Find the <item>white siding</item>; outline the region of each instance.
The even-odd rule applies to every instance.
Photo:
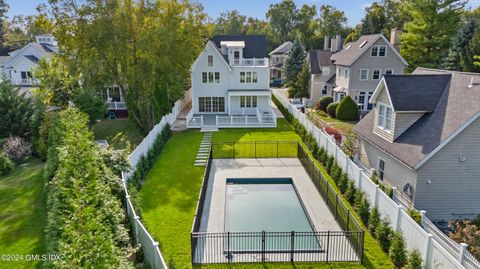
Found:
[[[393,139],[396,139],[412,125],[425,114],[421,113],[401,113],[395,112],[394,114],[394,118],[393,125],[394,135]]]
[[[417,194],[415,198],[415,206],[419,209],[425,209],[429,218],[433,220],[464,218],[470,218],[474,217],[480,213],[480,120],[477,119],[453,140],[422,166],[418,169],[418,179]],[[465,161],[461,162],[459,157],[464,157]]]

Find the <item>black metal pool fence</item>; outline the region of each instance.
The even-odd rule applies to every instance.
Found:
[[[363,261],[364,241],[364,231],[349,210],[337,193],[315,164],[312,158],[298,141],[258,141],[254,142],[243,142],[213,143],[198,201],[197,209],[191,234],[191,252],[193,264],[251,262],[359,262]],[[339,225],[343,231],[285,232],[229,232],[219,233],[199,232],[200,224],[212,160],[224,158],[295,158],[299,159]]]

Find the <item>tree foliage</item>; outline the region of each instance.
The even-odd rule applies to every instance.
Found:
[[[295,40],[292,46],[287,59],[284,66],[285,77],[286,83],[288,87],[294,87],[296,82],[297,82],[298,76],[301,70],[306,56],[303,45],[301,44],[299,40]]]
[[[27,96],[25,92],[22,93],[20,88],[12,85],[12,83],[8,80],[4,80],[0,82],[0,137],[8,137],[9,135],[13,135],[23,137],[27,137],[30,133],[30,124],[34,111],[34,104],[31,98]]]
[[[437,67],[442,63],[442,59],[447,55],[451,39],[457,30],[457,26],[460,20],[460,15],[467,1],[461,0],[409,0],[405,5],[405,9],[411,20],[405,24],[405,33],[403,34],[401,46],[401,54],[410,64],[409,68],[412,70],[418,66],[431,67]]]
[[[336,109],[336,118],[340,120],[351,121],[355,121],[359,119],[359,114],[358,107],[356,103],[350,96],[345,96],[339,104]]]
[[[236,10],[235,10],[224,12],[219,14],[221,15],[215,20],[214,25],[214,31],[213,29],[214,34],[225,35],[238,35],[246,33],[246,27],[247,17],[242,15]]]
[[[319,16],[319,34],[322,38],[327,37],[332,37],[338,34],[338,35],[345,36],[347,32],[347,18],[344,12],[330,5],[321,5],[319,11],[320,9]]]
[[[380,0],[373,3],[365,8],[365,17],[362,19],[360,24],[356,27],[357,35],[379,34],[380,33],[389,38],[391,30],[395,28],[399,29],[403,29],[404,23],[409,19],[405,9],[403,7],[408,0]]]
[[[6,14],[9,8],[9,6],[6,2],[6,0],[0,0],[0,55],[6,55],[5,40],[5,35],[6,31],[5,26]]]
[[[53,29],[62,49],[68,66],[78,74],[82,74],[82,86],[88,89],[96,89],[101,92],[106,86],[117,85],[125,92],[129,114],[145,132],[150,130],[164,114],[169,113],[174,102],[183,97],[189,74],[189,68],[204,46],[206,38],[209,34],[206,24],[206,16],[201,5],[195,2],[170,0],[142,1],[119,0],[109,1],[86,1],[78,2],[67,0],[50,1],[52,16],[55,22]]]
[[[274,43],[279,44],[294,39],[294,31],[296,24],[296,17],[298,12],[297,8],[295,4],[292,0],[283,0],[282,2],[270,5],[270,7],[266,14],[268,20],[271,28]]]
[[[449,50],[448,56],[445,61],[444,66],[445,68],[450,70],[467,71],[480,71],[480,68],[475,67],[473,55],[480,53],[480,44],[477,43],[480,42],[480,19],[476,18],[472,18],[460,26],[456,34],[452,40],[451,46]]]
[[[299,74],[297,76],[296,81],[293,86],[289,89],[289,96],[295,98],[308,98],[309,96],[309,92],[310,72],[309,67],[305,59]]]
[[[46,262],[46,266],[50,268],[82,267],[91,268],[104,268],[108,267],[127,268],[133,267],[126,257],[130,247],[124,212],[121,207],[121,199],[122,191],[120,181],[105,164],[102,155],[93,140],[93,134],[87,129],[88,117],[75,109],[66,109],[60,113],[54,127],[56,131],[51,133],[62,138],[55,140],[59,143],[49,145],[56,148],[56,167],[52,169],[54,176],[48,185],[48,209],[46,235],[47,249],[48,253],[61,253],[65,255],[65,259]]]

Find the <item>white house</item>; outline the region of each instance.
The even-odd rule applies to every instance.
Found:
[[[38,66],[37,63],[42,58],[49,58],[53,55],[58,53],[58,49],[56,39],[51,35],[38,35],[36,38],[36,42],[31,42],[22,48],[12,52],[6,58],[2,58],[0,63],[2,72],[5,78],[10,80],[13,84],[22,88],[22,90],[29,92],[29,90],[38,84],[38,80],[33,77],[32,70]]]
[[[208,41],[205,47],[191,67],[192,99],[192,109],[187,118],[187,127],[195,128],[276,127],[276,118],[271,107],[271,92],[269,88],[269,79],[270,71],[266,48],[266,38],[261,35],[219,35]]]
[[[271,69],[271,80],[280,80],[282,81],[282,83],[285,78],[284,67],[284,63],[285,63],[287,59],[293,43],[289,41],[287,41],[275,49],[271,52],[269,54],[271,62],[270,61]]]

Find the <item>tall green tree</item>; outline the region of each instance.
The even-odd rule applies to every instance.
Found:
[[[309,96],[309,92],[310,72],[309,67],[306,61],[306,60],[303,61],[302,67],[300,71],[297,76],[296,82],[294,84],[289,90],[289,96],[295,98],[308,98]]]
[[[270,5],[270,7],[266,14],[272,32],[272,36],[274,43],[278,45],[284,42],[294,39],[296,23],[298,11],[296,5],[292,0],[283,0],[282,2]]]
[[[31,98],[26,96],[25,92],[22,93],[19,87],[13,86],[9,80],[4,79],[0,83],[0,138],[11,136],[9,135],[24,137],[28,136],[30,132],[30,125],[32,117],[34,113],[34,104]]]
[[[319,29],[318,29],[320,37],[323,38],[327,36],[332,37],[338,34],[342,36],[345,36],[347,32],[347,18],[344,12],[330,5],[320,5],[319,20]]]
[[[374,2],[369,6],[365,8],[366,16],[362,19],[361,24],[362,25],[361,30],[361,34],[364,35],[382,33],[386,26],[387,20],[385,8],[383,5],[377,2]]]
[[[480,32],[480,20],[476,19],[470,19],[460,27],[452,40],[452,43],[448,55],[444,64],[445,68],[450,70],[469,71],[475,71],[475,67],[473,63],[473,56],[476,53],[480,53],[480,51],[476,51],[475,46],[478,41],[475,40],[475,36]]]
[[[100,1],[90,1],[50,0],[50,12],[54,22],[53,28],[67,63],[74,72],[82,75],[82,85],[86,88],[101,91],[107,86],[118,85],[126,95],[127,107],[130,115],[146,133],[166,114],[169,113],[174,102],[183,97],[189,75],[189,68],[204,46],[206,39],[210,34],[206,26],[207,17],[200,4],[187,0],[183,1],[169,0],[140,1],[124,0]]]
[[[318,21],[315,19],[317,14],[316,7],[315,5],[310,6],[306,5],[303,5],[298,12],[296,17],[295,34],[296,38],[298,38],[301,43],[305,46],[305,50],[308,51],[311,49],[318,48],[321,42],[323,45],[323,40],[320,40],[317,32],[318,26],[319,28]]]
[[[5,26],[6,14],[9,8],[9,6],[6,2],[5,0],[0,0],[0,55],[6,55],[7,51],[5,49],[5,35],[6,31]]]
[[[245,26],[247,20],[246,16],[240,15],[239,11],[235,10],[229,11],[219,14],[221,15],[215,20],[214,27],[214,31],[213,29],[214,34],[223,34],[234,35],[245,34],[246,31]]]
[[[447,54],[451,39],[456,32],[460,18],[460,14],[463,10],[467,1],[461,0],[409,0],[405,7],[407,13],[413,19],[406,23],[401,45],[401,54],[409,63],[409,69],[412,70],[418,66],[431,67],[439,67],[443,59]]]
[[[292,46],[288,56],[289,56],[285,62],[284,69],[285,71],[286,83],[289,88],[294,87],[296,83],[303,64],[306,56],[303,45],[301,44],[299,40],[295,40]]]

